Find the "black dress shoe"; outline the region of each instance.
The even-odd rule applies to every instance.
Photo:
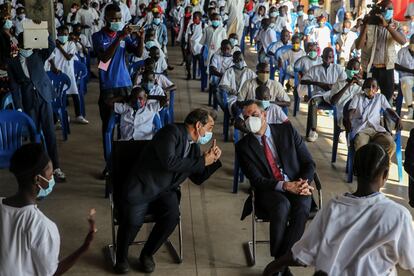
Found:
[[[141,254],[139,258],[139,259],[141,266],[141,270],[146,273],[151,273],[154,271],[155,267],[155,263],[153,257],[154,256],[150,256],[143,254]]]
[[[123,262],[117,262],[113,268],[116,273],[119,274],[126,274],[129,270],[129,265],[127,261]]]
[[[174,67],[172,66],[168,66],[167,69],[171,71],[172,70],[174,70]]]

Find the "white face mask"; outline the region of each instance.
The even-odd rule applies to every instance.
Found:
[[[262,124],[261,118],[260,117],[250,116],[245,121],[246,128],[252,133],[256,133],[260,131]]]

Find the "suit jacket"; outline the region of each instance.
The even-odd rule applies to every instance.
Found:
[[[30,78],[25,75],[21,64],[19,55],[9,61],[8,68],[8,75],[11,79],[13,100],[17,108],[21,108],[26,112],[33,108],[35,93],[33,93],[34,88],[43,100],[50,103],[56,96],[53,86],[44,69],[44,65],[46,61],[50,56],[55,48],[55,44],[49,37],[49,49],[34,50],[32,55],[26,60]]]
[[[414,129],[411,129],[409,138],[407,142],[405,153],[405,157],[404,166],[405,171],[412,177],[414,177]]]
[[[285,123],[281,124],[269,124],[276,151],[279,159],[279,163],[283,169],[284,174],[288,176],[290,180],[308,179],[310,183],[313,179],[315,168],[315,164],[301,136],[290,123]],[[249,133],[236,144],[236,153],[241,169],[255,189],[257,193],[264,193],[275,190],[277,182],[274,178],[270,167],[265,156],[263,148],[253,133]],[[251,213],[251,198],[249,197],[245,205],[243,212],[242,219]]]
[[[123,197],[132,205],[146,203],[157,197],[161,192],[177,188],[187,177],[196,184],[201,184],[220,167],[222,162],[218,161],[209,166],[205,166],[204,158],[201,154],[199,145],[195,143],[191,144],[188,156],[184,158],[183,156],[188,139],[188,133],[184,124],[171,124],[166,126],[156,133],[153,139],[143,151],[134,166],[126,182],[126,195]]]

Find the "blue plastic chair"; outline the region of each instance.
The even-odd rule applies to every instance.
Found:
[[[275,55],[275,63],[277,64],[279,59],[280,59],[283,54],[292,49],[292,45],[285,45],[276,50]],[[282,68],[279,68],[279,81],[282,85],[286,79],[286,77],[290,78],[292,76],[289,76],[286,72],[287,65],[287,61],[285,61],[283,65],[282,63]]]
[[[66,91],[70,88],[71,84],[69,77],[65,74],[61,72],[58,75],[48,70],[47,74],[53,85],[55,92],[57,96],[52,103],[53,112],[58,115],[62,125],[63,140],[66,141],[70,133],[70,129],[67,110],[66,111],[67,101]]]
[[[0,110],[10,109],[14,110],[15,108],[15,106],[13,101],[12,94],[10,93],[8,93],[3,96],[2,101],[0,106]]]
[[[32,120],[29,116],[22,112],[17,111],[13,110],[2,110],[0,113],[0,168],[8,168],[12,156],[17,149],[21,147],[22,143],[22,139],[26,133],[29,133],[31,142],[40,143],[40,137]]]
[[[170,120],[169,108],[164,107],[158,112],[161,126],[162,127],[170,123],[171,119]]]
[[[169,105],[169,123],[174,123],[174,111],[175,95],[175,90],[171,90],[170,92]]]
[[[74,69],[76,82],[78,90],[78,94],[80,103],[80,111],[82,116],[86,118],[85,104],[84,97],[87,85],[86,86],[86,81],[88,73],[87,67],[84,63],[75,60],[74,63]]]
[[[240,183],[244,182],[244,175],[240,167],[236,152],[235,151],[234,158],[233,178],[233,187],[232,191],[233,193],[237,193],[239,184]],[[235,129],[234,132],[234,146],[238,142],[240,137],[238,136],[240,135],[239,130]]]

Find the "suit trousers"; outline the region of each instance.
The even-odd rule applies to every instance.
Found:
[[[53,113],[52,104],[47,102],[40,96],[36,90],[33,90],[32,93],[34,93],[34,101],[30,110],[25,111],[33,120],[38,131],[42,131],[44,137],[47,150],[49,156],[52,162],[54,169],[60,168],[60,165],[58,155],[56,138],[55,131],[55,127],[53,117]]]
[[[130,93],[131,87],[122,87],[118,88],[114,88],[112,89],[102,90],[100,92],[100,96],[98,101],[100,117],[102,122],[102,141],[104,141],[105,135],[111,115],[113,111],[113,108],[107,103],[110,101],[114,98],[123,97],[127,97]],[[104,144],[104,158],[106,155],[106,150]]]
[[[261,193],[257,193],[256,200],[256,205],[259,212],[263,212],[266,218],[268,218],[270,222],[270,250],[271,256],[277,258],[282,256],[289,251],[296,241],[297,242],[301,237],[305,229],[305,226],[309,216],[312,200],[311,196],[302,196],[276,191],[270,191],[272,192]]]
[[[150,256],[154,255],[161,246],[167,241],[168,237],[172,234],[178,223],[180,214],[179,209],[179,202],[177,190],[171,190],[162,193],[155,199],[148,203],[137,205],[127,206],[119,227],[117,237],[117,250],[116,254],[117,262],[121,263],[127,261],[128,255],[128,247],[135,239],[144,221],[145,216],[148,214],[154,215],[155,223],[141,253],[142,254]]]

